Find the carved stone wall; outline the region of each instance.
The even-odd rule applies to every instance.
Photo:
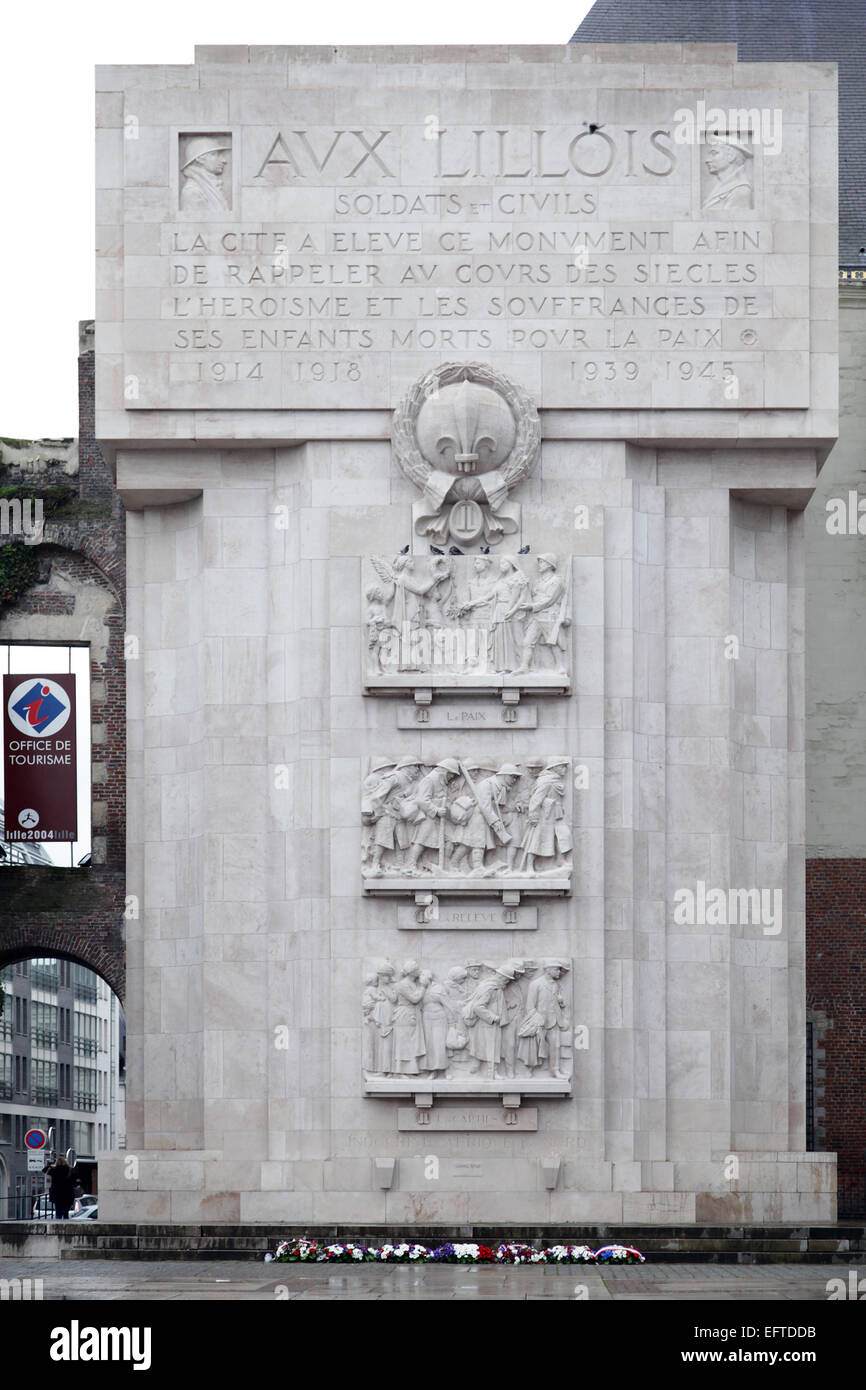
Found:
[[[667,62],[571,45],[567,50],[200,50],[190,69],[107,69],[100,72],[99,209],[105,249],[96,412],[130,513],[129,630],[143,634],[141,661],[130,663],[130,888],[144,908],[130,928],[130,1139],[142,1161],[135,1190],[110,1160],[100,1166],[101,1213],[127,1221],[438,1222],[832,1220],[834,1157],[804,1152],[802,510],[836,430],[834,81],[820,64],[752,70],[723,48],[693,63],[676,47]],[[679,116],[711,91],[783,112],[785,152],[676,138]],[[705,913],[706,896],[735,905],[783,894],[774,918]],[[473,629],[485,676],[435,658]],[[426,1179],[414,1127],[420,1112],[442,1117],[425,1128],[424,1151],[442,1162],[436,1184]],[[373,1164],[397,1160],[391,1190],[376,1184]],[[558,993],[550,1025],[530,993]],[[471,967],[481,992],[456,999]],[[742,1156],[736,1187],[725,1166],[732,1151]],[[123,139],[129,113],[142,138]]]

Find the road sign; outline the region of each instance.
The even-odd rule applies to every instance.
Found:
[[[39,1152],[29,1152],[27,1155],[27,1172],[42,1172],[45,1160],[43,1154]]]
[[[46,1133],[41,1129],[35,1128],[27,1131],[24,1141],[27,1148],[32,1151],[38,1151],[43,1149],[46,1143]]]

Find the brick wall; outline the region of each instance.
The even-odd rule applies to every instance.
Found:
[[[866,859],[821,859],[806,861],[807,1004],[809,1013],[820,1027],[823,1070],[820,1127],[823,1148],[838,1152],[839,1216],[861,1217],[866,1215]]]
[[[94,326],[92,321],[84,321],[79,325],[78,391],[79,413],[79,486],[82,499],[111,501],[115,500],[111,470],[98,447],[94,435],[95,407]]]
[[[104,621],[107,641],[91,647],[93,855],[90,868],[74,871],[31,865],[0,869],[0,966],[34,954],[56,955],[76,960],[101,974],[122,1000],[125,992],[124,934],[125,880],[125,779],[126,737],[124,634],[125,557],[123,507],[113,488],[111,473],[93,436],[94,364],[92,337],[84,324],[79,362],[79,494],[83,514],[45,525],[45,541],[39,548],[39,558],[52,561],[49,581],[32,586],[13,608],[0,613],[0,637],[10,635],[11,619],[16,618],[15,633],[20,636],[23,615],[57,615],[59,625],[53,640],[67,640],[70,609],[74,611],[75,597],[68,589],[84,592],[93,585],[104,590],[109,600]]]

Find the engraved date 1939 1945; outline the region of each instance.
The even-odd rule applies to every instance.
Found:
[[[678,380],[687,381],[699,378],[722,381],[731,381],[735,375],[734,362],[708,358],[694,357],[683,359],[654,359],[648,363],[642,364],[632,359],[622,361],[614,359],[591,359],[571,360],[570,365],[572,379],[587,382],[624,380],[630,382],[635,382],[648,373],[654,380]]]

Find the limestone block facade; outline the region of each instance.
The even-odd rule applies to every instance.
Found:
[[[427,1223],[826,1221],[835,1217],[835,1156],[805,1151],[803,511],[836,432],[835,93],[832,73],[818,65],[737,65],[727,48],[646,60],[626,45],[561,49],[199,49],[191,67],[98,70],[100,295],[97,317],[97,434],[112,457],[128,516],[129,628],[141,653],[129,666],[128,888],[143,904],[127,931],[128,1149],[141,1157],[134,1181],[119,1158],[100,1161],[101,1212],[108,1220]],[[517,384],[539,411],[540,454],[495,513],[509,519],[496,554],[566,557],[570,590],[568,683],[518,692],[532,719],[444,731],[400,716],[419,691],[381,692],[364,683],[370,557],[419,552],[419,489],[394,457],[391,414],[434,366],[477,362]],[[397,898],[361,891],[362,785],[381,756],[430,768],[446,758],[526,768],[554,754],[569,766],[570,879],[509,929],[404,928],[417,883]],[[365,1085],[365,976],[381,961],[419,963],[437,981],[458,967],[568,961],[569,1082],[531,1095],[537,1126],[506,1124],[503,1111],[524,1109],[519,1073],[493,1094],[460,1068],[463,1129],[412,1132],[397,1111],[441,1109],[428,1076],[395,1088]],[[779,108],[788,134],[779,154],[677,141],[677,113],[698,104]],[[460,693],[483,710],[502,709],[502,691]],[[398,1159],[390,1189],[378,1187],[374,1159]],[[550,1158],[562,1159],[556,1188],[544,1183]],[[455,695],[428,691],[433,711]],[[461,552],[484,553],[484,531]]]

